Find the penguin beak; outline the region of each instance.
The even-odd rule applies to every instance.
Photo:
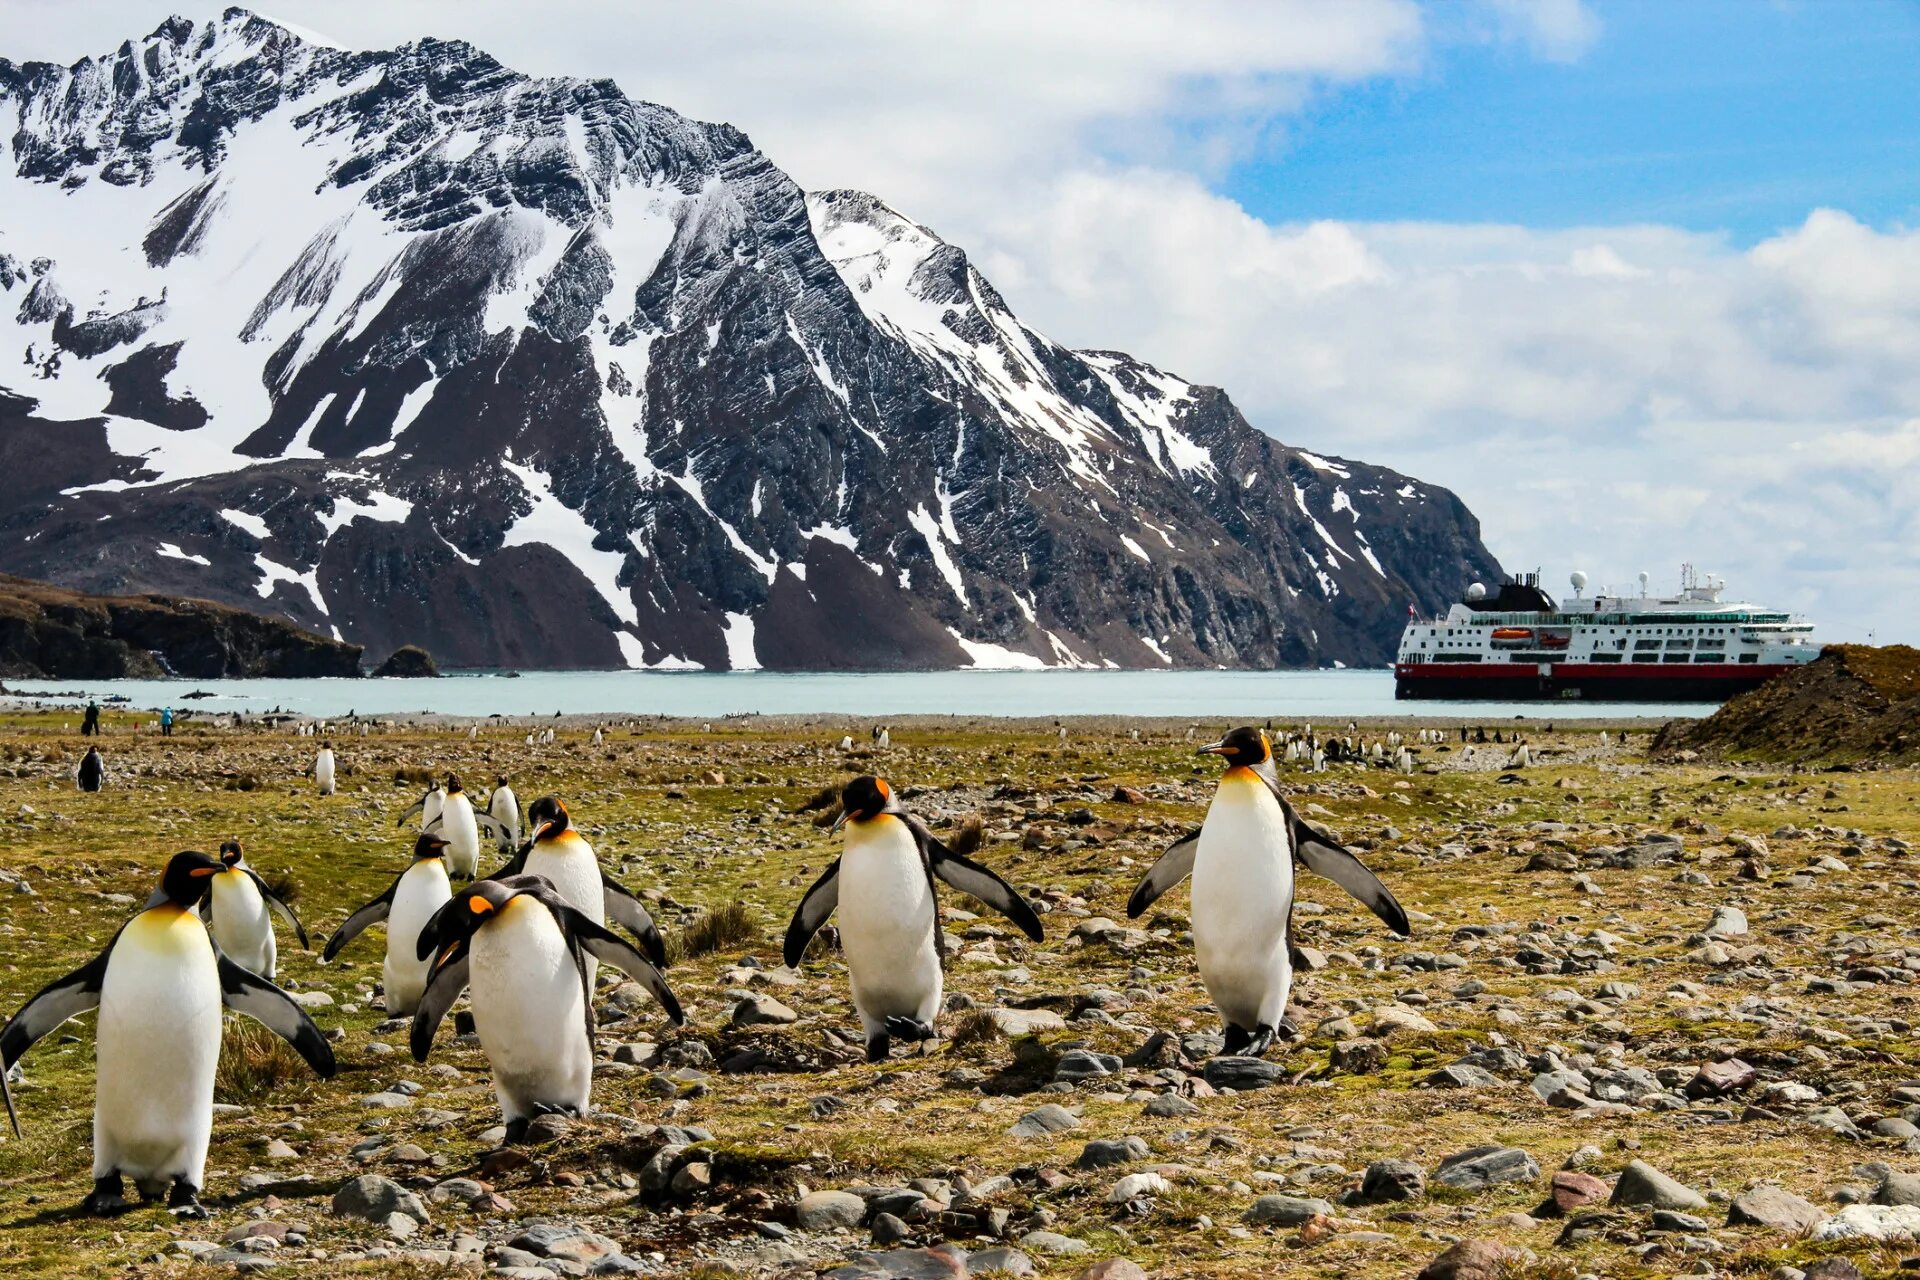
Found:
[[[830,828],[829,835],[838,833],[849,820],[850,814],[843,808],[839,814],[837,815]]]
[[[1196,754],[1209,755],[1225,755],[1230,754],[1232,750],[1224,740],[1215,743],[1198,749]]]

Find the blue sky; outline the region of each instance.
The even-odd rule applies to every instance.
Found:
[[[1592,5],[1600,33],[1577,61],[1550,61],[1514,45],[1446,38],[1446,8],[1433,10],[1440,35],[1423,67],[1410,73],[1320,89],[1304,113],[1276,125],[1258,155],[1230,170],[1218,189],[1272,223],[1319,219],[1503,222],[1544,228],[1652,222],[1727,233],[1744,245],[1801,222],[1812,206],[1835,205],[1876,224],[1913,222],[1920,205],[1920,6],[1905,0],[1793,0],[1618,0]]]

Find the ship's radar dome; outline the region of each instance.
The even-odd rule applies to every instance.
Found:
[[[1646,595],[1650,582],[1650,575],[1648,571],[1642,570],[1637,576],[1642,595]]]
[[[1580,570],[1574,570],[1570,576],[1570,581],[1573,591],[1576,596],[1584,593],[1589,580],[1587,574]]]
[[[1470,601],[1479,601],[1484,599],[1488,593],[1485,585],[1479,582],[1472,582],[1467,589],[1466,598]]]

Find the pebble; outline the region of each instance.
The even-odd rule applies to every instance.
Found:
[[[1880,1241],[1910,1242],[1920,1237],[1920,1205],[1849,1205],[1814,1227],[1808,1238],[1816,1242],[1857,1238]]]
[[[1705,1209],[1707,1200],[1697,1192],[1642,1161],[1634,1160],[1619,1175],[1609,1202],[1614,1205],[1673,1210]]]
[[[1242,1217],[1250,1224],[1284,1227],[1301,1226],[1317,1216],[1332,1217],[1337,1210],[1327,1200],[1276,1194],[1258,1197]]]
[[[430,1215],[416,1194],[390,1179],[376,1175],[363,1175],[349,1180],[338,1189],[332,1199],[331,1206],[334,1214],[385,1224],[391,1215],[405,1216],[417,1224],[430,1223]]]
[[[1121,1139],[1097,1139],[1088,1142],[1075,1162],[1075,1167],[1085,1169],[1096,1169],[1129,1163],[1148,1157],[1151,1149],[1143,1138],[1129,1136]]]
[[[1046,1104],[1025,1114],[1007,1130],[1010,1135],[1017,1138],[1037,1138],[1068,1131],[1078,1127],[1080,1120],[1065,1108],[1057,1104]]]
[[[825,1190],[813,1192],[802,1197],[795,1206],[794,1214],[796,1225],[802,1230],[819,1231],[842,1227],[850,1228],[858,1225],[866,1215],[866,1202],[859,1196],[846,1191]]]
[[[1540,1174],[1539,1166],[1530,1154],[1518,1148],[1491,1146],[1483,1146],[1456,1153],[1443,1158],[1432,1179],[1434,1183],[1458,1189],[1477,1190],[1504,1183],[1537,1179]]]
[[[1359,1204],[1374,1204],[1417,1199],[1423,1196],[1426,1190],[1425,1172],[1417,1164],[1402,1160],[1382,1160],[1370,1164],[1365,1171],[1361,1186],[1355,1195],[1355,1202]]]
[[[1090,1246],[1080,1240],[1047,1230],[1032,1230],[1022,1235],[1017,1242],[1021,1248],[1056,1256],[1064,1256],[1091,1252]]]
[[[1790,1234],[1799,1234],[1816,1226],[1826,1215],[1808,1201],[1777,1186],[1761,1184],[1739,1193],[1730,1204],[1728,1226],[1757,1225]]]

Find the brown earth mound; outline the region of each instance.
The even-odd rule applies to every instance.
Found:
[[[1791,763],[1872,760],[1903,763],[1920,759],[1920,650],[1904,645],[1878,647],[1837,643],[1826,646],[1819,659],[1735,698],[1705,720],[1669,722],[1654,739],[1653,752],[1657,759],[1674,759],[1686,750],[1711,758],[1743,758]]]
[[[8,575],[0,575],[0,676],[91,679],[179,676],[193,678],[358,676],[362,647],[326,638],[280,620],[214,602],[157,595],[117,596],[90,595]]]

